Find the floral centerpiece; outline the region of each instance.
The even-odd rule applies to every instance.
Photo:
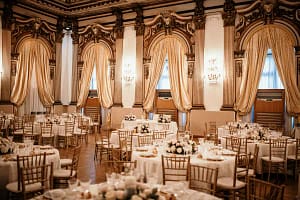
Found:
[[[270,135],[270,133],[269,129],[265,128],[259,128],[258,130],[254,130],[251,135],[251,139],[266,140],[267,140]]]
[[[142,124],[141,127],[141,133],[150,133],[149,125],[147,124]]]
[[[15,143],[6,138],[0,137],[0,150],[1,154],[3,154],[12,153],[15,147]]]
[[[172,141],[167,143],[167,150],[165,150],[169,153],[180,154],[191,153],[195,153],[197,151],[196,144],[194,141],[190,140],[186,141]]]
[[[170,123],[171,122],[170,118],[165,115],[161,114],[160,114],[158,118],[158,122],[161,123]]]
[[[131,121],[135,121],[136,120],[136,116],[132,114],[129,114],[124,116],[124,120]]]
[[[136,182],[136,178],[132,176],[126,176],[124,181],[118,182],[118,184],[112,185],[107,184],[100,187],[98,191],[98,195],[101,199],[120,200],[150,200],[158,200],[159,198],[158,188],[151,188],[147,185],[142,183]]]

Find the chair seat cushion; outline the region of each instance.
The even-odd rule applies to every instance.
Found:
[[[72,137],[73,135],[69,133],[67,134],[63,133],[59,133],[58,136],[61,137]]]
[[[287,158],[289,160],[296,160],[296,156],[297,155],[288,155]],[[300,160],[300,155],[297,159],[298,160]]]
[[[60,163],[62,167],[71,165],[72,163],[72,159],[64,158],[66,159],[60,159]]]
[[[261,158],[263,161],[272,162],[283,162],[286,161],[282,158],[278,157],[271,157],[271,161],[269,157],[270,156],[265,156]]]
[[[70,177],[71,171],[72,170],[64,169],[58,169],[60,170],[55,170],[53,173],[53,177],[56,178],[54,177],[61,178],[66,178]],[[76,173],[74,170],[72,173],[72,175],[73,177]]]
[[[25,186],[25,191],[27,192],[31,192],[38,191],[42,189],[43,189],[41,183],[35,183],[31,184]],[[18,193],[21,192],[21,187],[19,191],[18,189],[18,182],[13,182],[8,184],[7,183],[6,188],[7,190],[14,193]]]
[[[54,135],[50,134],[42,134],[42,136],[41,134],[42,138],[47,138],[54,137]]]
[[[246,183],[238,180],[236,180],[236,185],[234,188],[233,183],[233,178],[231,177],[222,177],[217,179],[217,187],[221,188],[222,189],[241,189],[245,187],[246,185]]]

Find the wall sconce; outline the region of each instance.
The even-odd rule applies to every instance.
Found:
[[[207,69],[207,73],[206,75],[209,83],[217,83],[218,80],[221,76],[221,74],[216,63],[217,58],[213,58],[208,61],[209,65]]]
[[[123,76],[122,76],[124,81],[128,84],[129,84],[134,80],[135,76],[134,71],[132,69],[130,64],[126,64],[123,68]]]

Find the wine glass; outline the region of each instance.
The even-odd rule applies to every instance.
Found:
[[[77,178],[75,177],[71,177],[68,181],[69,188],[72,192],[77,191],[77,189],[79,182]]]

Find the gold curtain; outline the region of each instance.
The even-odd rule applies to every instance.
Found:
[[[54,101],[50,76],[49,58],[50,56],[43,42],[37,39],[30,39],[23,42],[23,44],[19,48],[19,61],[17,64],[17,70],[15,82],[14,86],[12,90],[11,98],[11,102],[18,106],[22,105],[28,92],[30,88],[31,79],[33,67],[35,67],[38,87],[38,91],[40,99],[42,103],[46,108],[52,105]]]
[[[101,105],[105,108],[110,108],[113,104],[111,92],[111,87],[109,73],[108,60],[109,56],[109,52],[107,48],[99,43],[97,43],[90,46],[88,50],[87,49],[83,55],[83,59],[84,63],[82,71],[81,79],[79,83],[80,89],[77,106],[83,107],[85,103],[88,96],[90,85],[91,78],[94,67],[96,67],[97,89],[98,93],[98,97]]]
[[[293,47],[293,43],[288,34],[284,31],[279,28],[272,26],[267,26],[260,30],[253,35],[249,40],[246,48],[245,55],[245,63],[246,69],[243,76],[241,87],[241,94],[235,106],[235,110],[239,112],[240,115],[244,115],[250,112],[252,106],[255,100],[256,95],[258,86],[266,55],[268,48],[271,48],[272,50],[279,74],[285,88],[286,94],[287,113],[300,113],[300,96],[299,91],[296,84],[296,79],[294,67],[295,59],[294,51]]]
[[[143,105],[144,109],[148,112],[152,110],[153,103],[155,96],[155,90],[161,74],[163,67],[164,60],[168,55],[169,69],[171,90],[172,97],[174,100],[175,105],[179,111],[184,112],[188,112],[191,108],[191,103],[190,98],[188,94],[187,87],[187,65],[185,59],[185,53],[188,51],[182,41],[175,37],[171,36],[167,36],[156,44],[152,51],[151,59],[151,64],[149,77],[149,85]]]

